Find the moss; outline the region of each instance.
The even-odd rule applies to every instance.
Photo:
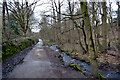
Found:
[[[73,58],[75,58],[75,55],[70,56]]]
[[[7,43],[3,43],[2,50],[2,58],[3,62],[7,60],[11,57],[14,56],[21,51],[28,47],[33,45],[35,41],[31,39],[26,39],[24,40],[19,42],[15,41],[11,41],[13,42],[6,44]],[[36,41],[37,43],[37,40]]]
[[[97,76],[94,77],[98,80],[108,80],[108,79],[104,77],[104,76],[99,73]]]
[[[43,41],[43,45],[46,45],[46,41],[44,39]]]
[[[15,44],[14,43],[10,43],[6,45],[7,46],[3,45],[5,46],[2,52],[2,60],[4,61],[8,59],[10,57],[14,55],[16,55],[14,54],[20,52],[20,51],[19,47]]]
[[[83,73],[84,74],[86,73],[82,70],[81,66],[80,68],[78,64],[70,63],[69,62],[69,66],[72,67],[77,70]]]
[[[70,50],[66,50],[65,53],[68,53],[69,51]]]

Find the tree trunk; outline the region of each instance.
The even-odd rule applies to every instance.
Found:
[[[8,23],[9,30],[8,31],[8,39],[9,41],[10,37],[11,31],[10,33],[11,29],[10,22],[8,9],[7,4],[7,3],[5,3],[7,15]],[[6,0],[4,1],[6,2]]]
[[[120,5],[119,4],[120,2],[117,2],[118,6],[118,10],[117,17],[117,25],[119,28],[120,21],[119,23],[119,18],[120,14],[119,16],[120,11],[119,13]]]
[[[3,7],[2,14],[2,28],[3,32],[2,32],[4,36],[6,42],[7,41],[8,43],[9,40],[6,32],[5,23],[5,8],[6,2],[3,2],[3,6],[2,9]]]
[[[92,19],[92,23],[94,31],[94,35],[95,45],[95,51],[98,52],[97,45],[97,34],[96,30],[97,26],[97,22],[95,14],[95,7],[94,9],[95,4],[96,3],[92,2],[92,14],[93,12],[92,16],[93,14]],[[95,23],[96,20],[96,25]]]
[[[113,22],[112,13],[111,9],[112,11],[111,4],[113,3],[110,3],[109,6],[110,6],[109,11],[110,9],[109,14],[110,16],[108,20],[109,20],[110,28],[109,26],[111,32],[108,32],[111,33],[112,32],[113,35],[115,40],[115,44],[116,48],[118,44],[117,42],[117,39],[114,31],[115,31],[116,28],[113,28]],[[109,43],[108,47],[109,47],[112,40],[110,39],[111,35],[111,34],[107,37],[109,37]],[[118,49],[117,50],[118,52]]]
[[[58,40],[59,45],[61,45],[61,7],[60,0],[58,0],[58,9],[59,13],[57,13],[58,21],[58,27],[59,31]]]
[[[74,23],[77,30],[77,33],[78,33],[79,44],[80,46],[83,49],[83,53],[86,53],[87,51],[86,49],[88,49],[87,47],[89,46],[86,45],[86,43],[85,44],[86,45],[86,49],[84,48],[84,46],[83,46],[80,38],[80,32],[78,28],[80,27],[78,26],[77,22],[74,20],[74,17],[72,16],[73,14],[74,9],[71,8],[71,4],[70,1],[68,1],[68,5],[69,5],[70,16],[71,15],[72,22]],[[84,27],[84,21],[83,20],[82,31],[84,31],[84,28],[83,28]],[[87,37],[84,35],[84,40]],[[84,32],[83,33],[84,34]],[[73,7],[74,8],[74,7]],[[86,42],[86,41],[85,42]]]
[[[53,20],[54,18],[53,22],[54,20],[53,26],[54,24],[54,40],[55,42],[57,37],[56,34],[57,36],[56,27],[56,19],[54,6],[52,1],[53,14]]]
[[[89,15],[88,11],[87,4],[86,2],[80,2],[81,10],[82,14],[83,13],[85,12],[86,13],[82,15],[85,22],[85,28],[87,35],[86,33],[88,45],[88,52],[91,58],[90,57],[91,68],[91,72],[92,70],[91,74],[95,76],[99,75],[98,66],[96,56],[96,52],[95,51],[93,38],[92,33],[92,27],[90,21]]]
[[[107,10],[106,2],[102,2],[103,13],[102,18],[102,26],[103,24],[102,32],[103,38],[102,45],[102,49],[103,51],[106,47],[107,49],[107,13],[106,8]]]
[[[82,31],[84,36],[84,40],[86,48],[86,52],[88,52],[88,46],[86,38],[86,34],[84,28],[84,20],[82,20],[83,24],[82,22]]]
[[[82,44],[80,37],[80,32],[78,28],[76,28],[78,33],[78,37],[80,46],[83,50],[83,54],[87,52]]]
[[[120,3],[119,1],[118,8],[118,51],[120,54]]]

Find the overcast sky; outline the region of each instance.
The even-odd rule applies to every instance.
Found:
[[[46,3],[40,6],[36,6],[34,13],[35,11],[35,16],[39,21],[41,19],[41,15],[40,17],[41,12],[45,11],[49,11],[50,9],[50,0],[41,0],[36,4],[38,5],[42,3]],[[112,2],[112,8],[115,12],[117,10],[118,6],[116,5],[116,1],[120,1],[120,0],[106,0]],[[63,12],[66,8],[65,4],[66,6],[66,0],[64,0],[64,6],[62,6],[62,8]],[[49,12],[45,13],[48,14],[52,14]],[[93,0],[94,1],[100,1],[98,0]],[[33,2],[33,0],[29,0],[32,2]],[[40,31],[38,30],[33,30],[36,31]],[[63,0],[60,0],[61,1],[63,1]],[[58,0],[55,0],[57,1],[58,1]],[[73,0],[75,1],[77,0]],[[91,2],[92,0],[90,0]],[[89,1],[89,0],[88,0],[88,1]]]
[[[45,13],[47,14],[51,14],[50,11],[48,10],[50,10],[50,0],[35,0],[38,1],[38,2],[34,11],[34,15],[40,22],[41,16],[39,16],[43,13],[41,12],[48,11],[49,11],[50,12]],[[107,0],[107,1],[111,1],[112,3],[112,8],[115,12],[118,8],[117,4],[116,6],[116,1],[120,1],[120,0]],[[63,4],[62,9],[64,12],[67,6],[65,6],[67,2],[66,1],[66,0],[63,1],[65,2],[63,3],[64,5]],[[26,0],[30,3],[34,2],[34,0]],[[100,0],[87,0],[90,1],[102,1]],[[34,31],[38,32],[39,30],[38,29],[34,29]],[[14,0],[16,1],[20,1],[20,2],[23,0]],[[0,0],[1,3],[2,0]],[[12,0],[8,0],[10,1],[12,1]],[[43,4],[43,5],[40,4],[44,3]],[[61,1],[62,1],[64,0],[60,0]],[[7,0],[5,0],[7,1],[9,1]],[[57,0],[55,0],[57,1],[59,1]],[[75,1],[77,0],[73,0]],[[85,0],[81,0],[83,1]],[[105,1],[106,1],[106,0],[105,0]]]
[[[40,12],[42,12],[42,11],[47,11],[50,10],[50,0],[41,0],[38,2],[37,5],[41,4],[41,3],[47,3],[40,6],[36,6],[34,13],[35,12],[35,15],[37,18],[42,18],[40,17]],[[118,6],[116,5],[116,2],[117,0],[110,0],[112,2],[112,9],[115,11],[117,10]],[[66,8],[66,6],[62,6],[62,10]],[[33,0],[30,0],[30,2],[33,2]],[[92,0],[92,1],[97,1],[97,0]],[[47,14],[50,14],[50,12],[48,12]],[[56,0],[57,2],[58,0]],[[62,2],[63,0],[61,0]],[[108,2],[109,0],[107,0]],[[63,1],[66,1],[66,0]],[[65,2],[64,3],[65,4]],[[74,0],[75,1],[75,0]],[[89,1],[89,0],[88,0]],[[90,1],[91,1],[91,0]],[[120,0],[119,0],[120,1]]]

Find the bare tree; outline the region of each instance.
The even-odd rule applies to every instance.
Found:
[[[21,27],[23,32],[23,36],[26,37],[26,33],[28,29],[29,25],[27,24],[29,24],[31,15],[32,15],[36,5],[37,1],[32,2],[34,3],[28,4],[28,3],[26,0],[24,4],[23,0],[22,3],[16,2],[14,0],[14,3],[10,2],[9,4],[9,8],[11,9],[9,9],[12,13],[15,18],[19,23]],[[33,9],[32,7],[33,5]]]
[[[92,72],[91,71],[92,75],[97,76],[95,75],[99,75],[98,69],[97,58],[96,60],[97,57],[96,56],[95,47],[93,39],[92,28],[90,21],[88,10],[87,3],[85,2],[80,2],[82,14],[85,10],[85,14],[83,14],[83,18],[85,22],[85,27],[87,39],[88,45],[88,52],[91,57],[90,60],[91,66],[92,70],[91,68]]]

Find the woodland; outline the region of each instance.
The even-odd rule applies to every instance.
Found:
[[[92,2],[84,0],[50,0],[46,3],[42,3],[42,1],[40,0],[34,0],[30,2],[26,0],[3,0],[3,2],[0,2],[0,12],[1,10],[0,17],[1,18],[0,25],[0,37],[1,35],[0,41],[2,50],[1,55],[2,61],[4,62],[21,51],[31,46],[35,45],[38,41],[38,39],[42,39],[43,41],[43,45],[45,46],[58,45],[58,48],[62,51],[66,52],[67,54],[73,58],[84,61],[90,63],[91,67],[91,75],[96,76],[100,75],[99,76],[103,77],[99,72],[98,68],[102,66],[102,70],[106,70],[110,68],[119,72],[120,72],[120,2],[114,1],[115,2],[100,1]],[[36,18],[39,16],[35,16],[35,10],[38,6],[42,6],[46,4],[49,9],[50,10],[45,9],[41,12],[38,12],[41,18]],[[114,4],[117,6],[115,11],[112,4]],[[39,29],[39,32],[35,32],[31,30],[36,30]]]

